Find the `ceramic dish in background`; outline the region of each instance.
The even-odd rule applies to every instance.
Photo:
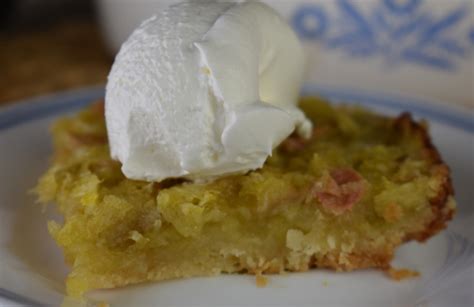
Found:
[[[474,82],[474,2],[470,0],[369,0],[360,1],[340,0],[261,0],[274,8],[287,19],[303,43],[307,54],[308,82],[329,87],[347,87],[370,91],[381,91],[394,94],[401,93],[424,100],[439,100],[444,103],[474,107],[474,99],[472,89]],[[111,53],[115,53],[131,32],[144,20],[158,13],[169,5],[183,0],[96,0],[96,5],[103,34]]]
[[[474,234],[472,228],[474,221],[474,198],[472,186],[474,179],[474,116],[469,110],[405,98],[352,90],[307,85],[303,93],[311,95],[319,93],[335,102],[357,103],[387,114],[395,114],[405,110],[412,111],[415,116],[430,120],[433,140],[452,169],[458,204],[458,212],[448,229],[430,240],[426,244],[410,243],[400,247],[393,263],[396,267],[404,267],[418,270],[421,274],[420,278],[397,282],[391,280],[382,273],[374,270],[364,270],[348,273],[336,273],[325,270],[314,270],[304,273],[294,273],[281,276],[271,276],[267,288],[256,288],[254,276],[238,275],[225,275],[217,277],[170,281],[127,287],[122,289],[95,291],[88,296],[93,301],[106,301],[115,306],[315,306],[472,306],[474,302],[473,292],[474,278]],[[46,221],[51,218],[57,218],[51,208],[43,212],[41,206],[34,204],[34,196],[27,192],[34,186],[39,175],[46,169],[51,152],[51,147],[48,127],[56,118],[78,110],[94,100],[103,97],[103,89],[96,88],[47,96],[0,110],[0,305],[58,305],[63,301],[64,285],[63,280],[67,271],[61,252],[47,233]]]

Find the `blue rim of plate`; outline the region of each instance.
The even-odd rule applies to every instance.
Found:
[[[429,100],[425,100],[409,97],[372,91],[365,91],[347,88],[334,87],[314,85],[305,85],[302,91],[302,95],[312,95],[317,94],[333,102],[338,102],[354,104],[369,107],[381,107],[391,109],[395,111],[408,111],[416,116],[447,125],[470,133],[474,133],[474,108],[470,109],[456,105],[449,105],[445,102]]]
[[[306,85],[302,91],[302,96],[315,95],[323,97],[331,101],[348,103],[371,107],[382,107],[397,111],[409,111],[415,115],[453,127],[474,134],[474,121],[473,110],[450,107],[426,101],[400,96],[388,95],[384,93],[378,93],[362,91],[351,89],[345,89],[314,85]],[[95,101],[104,97],[104,87],[90,87],[82,89],[64,92],[21,101],[11,106],[0,108],[0,131],[14,127],[21,124],[80,109]],[[0,287],[0,298],[15,303],[27,305],[46,306],[35,300],[4,289]]]
[[[360,105],[370,107],[381,107],[390,109],[396,111],[408,111],[419,117],[444,124],[470,133],[474,133],[474,109],[470,109],[427,101],[400,96],[390,95],[383,93],[377,93],[344,88],[336,88],[324,86],[312,85],[306,85],[302,91],[302,95],[316,95],[321,96],[335,102],[341,102]],[[104,97],[104,87],[92,87],[78,90],[69,91],[22,101],[11,106],[0,108],[0,130],[4,130],[18,125],[24,123],[82,108],[93,101],[100,99]]]

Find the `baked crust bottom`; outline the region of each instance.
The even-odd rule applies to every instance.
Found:
[[[328,268],[343,271],[365,268],[388,269],[396,247],[408,240],[424,241],[444,228],[456,210],[449,170],[429,138],[425,124],[416,122],[406,113],[396,118],[383,117],[355,107],[334,107],[317,98],[302,98],[301,107],[316,126],[310,141],[291,136],[275,150],[262,169],[245,174],[229,176],[209,183],[192,183],[177,179],[154,183],[129,180],[121,173],[119,163],[110,159],[104,122],[103,103],[99,102],[73,117],[61,119],[53,127],[54,157],[50,168],[41,178],[36,189],[41,203],[55,202],[64,219],[62,223],[50,221],[47,228],[63,250],[71,271],[67,279],[68,295],[79,296],[90,289],[118,287],[135,283],[185,277],[215,275],[221,273],[280,273],[284,271],[305,271],[311,268]]]

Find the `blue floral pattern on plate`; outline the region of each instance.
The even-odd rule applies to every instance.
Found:
[[[472,58],[474,54],[474,24],[472,24],[472,2],[466,1],[453,9],[441,13],[436,11],[422,0],[380,0],[367,11],[361,1],[336,0],[329,2],[337,8],[333,11],[327,6],[319,4],[305,4],[296,9],[291,20],[293,26],[302,39],[321,43],[328,49],[339,50],[350,57],[363,58],[378,56],[383,57],[387,64],[393,66],[400,63],[410,63],[445,71],[455,71],[459,66],[459,60]]]

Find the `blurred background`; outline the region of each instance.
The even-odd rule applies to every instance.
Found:
[[[474,0],[397,0],[266,0],[288,20],[304,43],[308,56],[308,82],[319,87],[374,91],[397,95],[402,95],[474,108]],[[104,84],[115,54],[121,44],[135,27],[144,19],[157,13],[169,4],[178,1],[168,0],[2,0],[0,6],[0,105],[5,105],[14,101],[59,91]]]
[[[87,0],[2,0],[0,11],[1,30],[0,35],[0,105],[17,100],[58,91],[100,84],[104,83],[113,58],[107,51],[98,27],[98,20],[93,1]]]

